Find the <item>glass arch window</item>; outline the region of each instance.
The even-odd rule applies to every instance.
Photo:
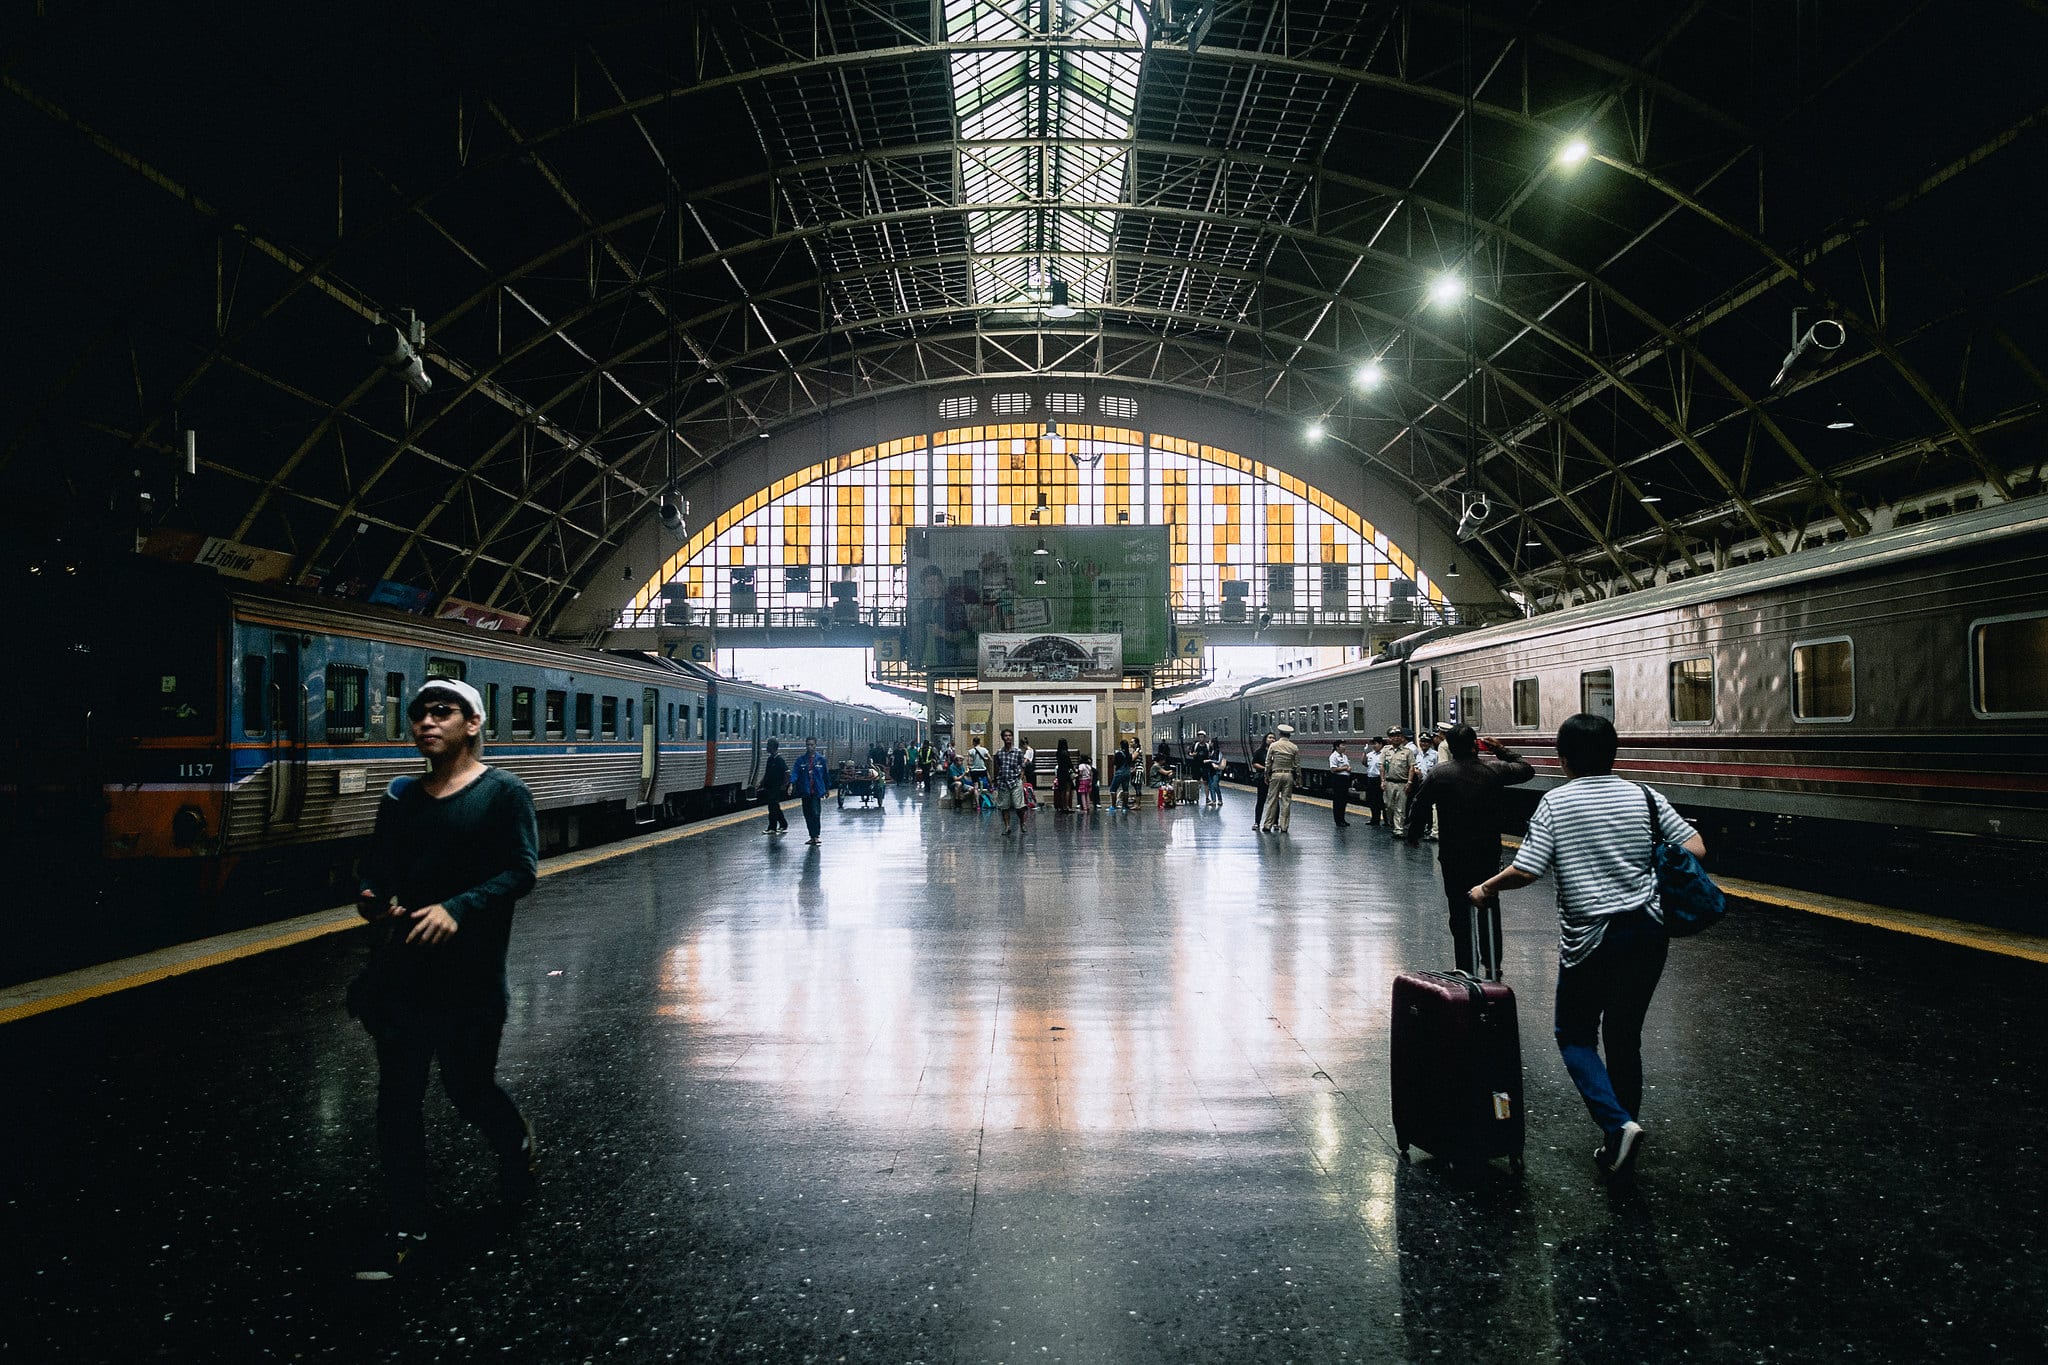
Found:
[[[1165,526],[1172,546],[1171,599],[1177,614],[1229,620],[1236,607],[1290,621],[1386,616],[1397,584],[1414,582],[1417,596],[1443,608],[1443,593],[1383,531],[1321,490],[1276,467],[1219,447],[1157,433],[1078,422],[1057,424],[1066,451],[1044,439],[1042,421],[956,427],[854,450],[788,475],[741,501],[695,534],[637,591],[618,619],[621,626],[650,624],[671,584],[685,591],[694,613],[737,614],[742,624],[824,622],[850,601],[862,611],[900,612],[906,604],[905,545],[910,528],[929,525],[1067,526],[1133,524]]]

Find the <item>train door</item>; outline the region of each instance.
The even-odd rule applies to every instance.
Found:
[[[660,694],[655,688],[645,688],[642,694],[640,725],[641,752],[640,759],[640,802],[643,806],[654,802],[659,781]]]
[[[275,632],[270,636],[269,725],[268,733],[270,778],[266,822],[273,825],[294,823],[301,813],[306,789],[307,764],[306,743],[308,705],[299,637],[294,634]]]
[[[1413,734],[1420,735],[1431,733],[1436,722],[1436,713],[1439,696],[1437,672],[1433,669],[1415,669],[1411,674]]]
[[[764,708],[757,702],[750,705],[749,714],[750,725],[748,738],[750,757],[747,785],[751,787],[758,783],[762,766],[764,741],[762,736]]]

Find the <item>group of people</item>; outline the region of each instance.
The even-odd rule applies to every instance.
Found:
[[[536,884],[538,841],[534,799],[520,778],[480,761],[483,698],[461,679],[433,678],[413,696],[406,715],[427,772],[393,780],[380,803],[357,906],[373,931],[368,965],[348,990],[349,1008],[375,1040],[378,1069],[376,1127],[393,1233],[356,1274],[368,1281],[395,1279],[417,1267],[427,1247],[431,1202],[422,1101],[434,1062],[458,1112],[480,1129],[496,1156],[502,1200],[517,1211],[537,1192],[539,1145],[534,1126],[494,1079],[509,1000],[506,961],[515,902]],[[1499,959],[1498,895],[1554,874],[1561,937],[1553,1030],[1564,1064],[1603,1136],[1593,1160],[1611,1178],[1628,1173],[1643,1145],[1641,1027],[1665,964],[1667,941],[1653,858],[1660,839],[1704,856],[1704,841],[1659,793],[1612,775],[1619,739],[1610,720],[1580,713],[1559,728],[1556,748],[1567,782],[1543,794],[1510,866],[1499,867],[1505,788],[1533,775],[1518,755],[1463,725],[1442,727],[1439,758],[1418,778],[1424,753],[1396,729],[1368,745],[1367,778],[1377,771],[1387,824],[1413,847],[1434,822],[1457,962],[1467,972]],[[1007,728],[993,754],[977,743],[972,751],[1008,834],[1023,821],[1030,760]],[[791,790],[801,799],[813,845],[831,775],[814,739],[791,765],[771,740],[765,795]],[[1284,724],[1259,745],[1253,762],[1272,827],[1285,831],[1300,751]],[[1086,810],[1093,768],[1061,746],[1054,777]],[[1113,793],[1145,776],[1145,756],[1132,740],[1111,759]],[[776,799],[769,800],[771,833],[788,829]],[[1489,942],[1474,942],[1474,922],[1491,923]]]
[[[1457,967],[1468,974],[1501,960],[1499,894],[1554,874],[1561,933],[1553,1032],[1566,1068],[1603,1137],[1593,1157],[1602,1173],[1618,1178],[1631,1170],[1643,1142],[1641,1030],[1665,963],[1667,943],[1653,862],[1655,843],[1668,842],[1703,857],[1704,841],[1660,793],[1612,775],[1619,740],[1611,720],[1579,713],[1559,728],[1556,751],[1568,781],[1543,795],[1510,866],[1500,868],[1501,839],[1509,820],[1504,790],[1535,775],[1519,754],[1463,725],[1443,723],[1417,744],[1398,726],[1368,740],[1359,775],[1340,739],[1332,743],[1333,818],[1345,827],[1350,786],[1360,778],[1371,821],[1413,847],[1435,840]],[[1291,726],[1282,724],[1262,738],[1250,755],[1255,784],[1254,827],[1264,832],[1286,832],[1301,760]]]

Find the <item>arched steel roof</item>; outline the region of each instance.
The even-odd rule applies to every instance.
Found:
[[[1383,4],[1354,0],[753,0],[614,10],[416,5],[312,17],[256,6],[47,8],[0,31],[0,134],[14,195],[14,367],[0,427],[0,474],[17,533],[123,540],[159,522],[289,551],[299,574],[394,579],[550,620],[646,517],[669,478],[749,459],[758,435],[873,396],[998,378],[1099,377],[1168,385],[1263,413],[1296,440],[1308,422],[1451,525],[1474,490],[1498,510],[1476,537],[1476,566],[1540,604],[1868,532],[1917,499],[1999,500],[2039,488],[2044,296],[2027,195],[2048,167],[2036,66],[2048,17],[2022,0],[1716,5]],[[417,397],[369,358],[362,333],[410,308],[424,323],[431,392]],[[1771,384],[1794,337],[1794,312],[1840,320],[1847,338]],[[1467,281],[1463,302],[1437,306],[1429,286],[1444,271]],[[178,474],[183,429],[198,431],[199,473]],[[1385,378],[1368,392],[1353,377],[1372,358]],[[1076,312],[1051,316],[1053,280]]]

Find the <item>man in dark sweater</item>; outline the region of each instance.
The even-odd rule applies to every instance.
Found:
[[[1471,930],[1472,906],[1468,890],[1492,877],[1500,868],[1501,839],[1506,819],[1504,788],[1531,780],[1534,770],[1517,754],[1492,740],[1480,740],[1471,725],[1458,725],[1448,736],[1451,758],[1437,764],[1417,790],[1403,830],[1397,830],[1413,848],[1429,828],[1432,810],[1438,814],[1439,857],[1458,969],[1469,972],[1476,971]],[[1499,919],[1497,909],[1488,918],[1491,962],[1499,963]],[[1492,757],[1480,757],[1482,744]]]
[[[760,796],[766,808],[768,818],[765,833],[772,835],[784,833],[788,830],[788,822],[780,807],[780,802],[787,795],[790,781],[788,764],[779,754],[779,739],[768,739],[766,747],[766,757],[760,789]]]
[[[370,965],[351,993],[352,1005],[376,1041],[379,1069],[377,1129],[395,1239],[357,1279],[387,1280],[416,1267],[426,1244],[431,1201],[422,1106],[431,1064],[438,1056],[444,1088],[460,1113],[482,1130],[499,1160],[502,1193],[509,1205],[523,1204],[534,1194],[536,1149],[532,1127],[495,1081],[494,1072],[509,1000],[506,959],[515,902],[535,885],[538,840],[532,795],[518,777],[481,763],[477,751],[483,716],[477,689],[459,680],[435,677],[418,691],[408,709],[414,744],[431,767],[425,776],[394,779],[380,805],[358,906],[374,933]]]

